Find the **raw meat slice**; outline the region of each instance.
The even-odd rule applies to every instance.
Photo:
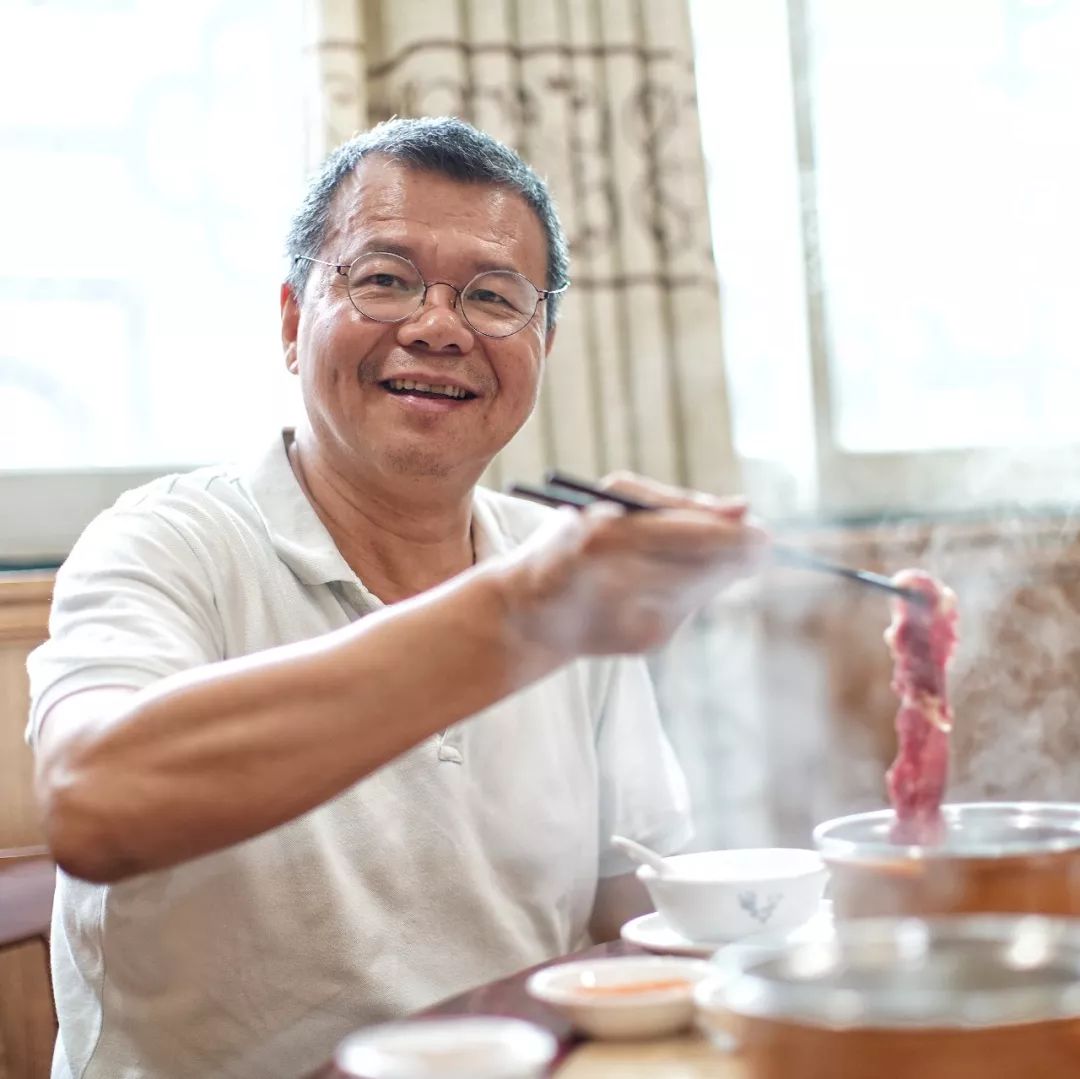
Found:
[[[884,637],[894,656],[893,689],[901,700],[896,722],[898,753],[886,776],[889,797],[897,816],[892,839],[906,843],[928,843],[940,839],[942,830],[940,808],[944,795],[948,771],[949,734],[953,718],[947,692],[946,675],[957,641],[956,597],[952,590],[921,570],[904,570],[894,576],[894,584],[923,593],[930,602],[923,604],[902,599],[894,600],[893,620]]]

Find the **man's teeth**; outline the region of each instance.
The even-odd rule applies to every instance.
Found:
[[[454,398],[463,398],[467,397],[467,390],[449,385],[435,385],[409,380],[390,379],[386,382],[390,389],[396,391],[411,391],[416,390],[424,392],[437,394]]]

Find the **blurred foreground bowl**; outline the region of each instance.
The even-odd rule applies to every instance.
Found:
[[[545,1075],[557,1051],[557,1042],[550,1032],[524,1020],[484,1016],[463,1016],[383,1024],[361,1030],[351,1035],[340,1044],[335,1055],[336,1068],[351,1079],[427,1079],[438,1076],[442,1079],[537,1079]]]
[[[832,938],[765,948],[735,944],[716,953],[715,975],[699,983],[695,993],[700,1027],[720,1045],[740,1048],[749,1079],[1064,1079],[1080,1074],[1080,927],[1071,919],[985,916],[930,919],[867,919],[838,924]]]

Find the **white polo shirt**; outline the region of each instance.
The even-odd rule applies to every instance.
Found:
[[[690,838],[685,785],[660,726],[648,674],[640,658],[582,660],[413,748],[322,806],[272,831],[214,854],[114,885],[93,885],[59,873],[52,931],[52,964],[60,1026],[53,1079],[294,1078],[318,1066],[345,1034],[361,1025],[407,1014],[455,993],[584,946],[597,879],[633,868],[606,843],[614,831],[669,852]],[[382,606],[349,568],[297,484],[280,437],[252,469],[214,468],[170,476],[125,495],[89,526],[58,575],[48,641],[31,655],[31,743],[49,706],[70,693],[106,684],[144,687],[172,673],[327,633]],[[551,511],[478,488],[473,504],[478,556],[489,557],[519,544]]]

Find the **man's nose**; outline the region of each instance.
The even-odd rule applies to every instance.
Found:
[[[459,295],[452,285],[436,281],[428,286],[423,304],[415,316],[399,324],[398,341],[404,347],[421,347],[438,352],[454,352],[465,354],[472,350],[474,342],[474,335],[461,313]]]

